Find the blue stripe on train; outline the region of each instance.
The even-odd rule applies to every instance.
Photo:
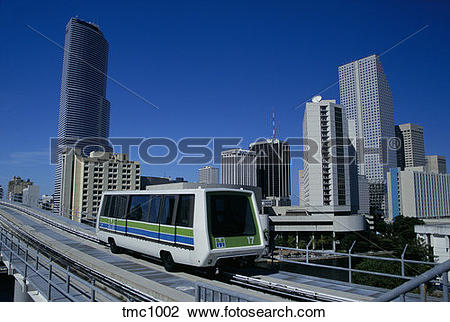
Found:
[[[158,233],[146,230],[135,228],[128,227],[127,232],[137,235],[158,239]],[[125,227],[111,224],[99,223],[100,227],[115,231],[125,232]],[[176,238],[176,242],[177,242],[189,245],[194,245],[194,241],[193,237],[189,237],[177,235]],[[170,234],[159,233],[159,239],[167,241],[175,242],[175,236]]]
[[[141,229],[128,227],[127,232],[138,235],[158,239],[159,235],[159,233],[157,232],[150,231]]]

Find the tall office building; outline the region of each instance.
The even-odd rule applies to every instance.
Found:
[[[388,218],[391,220],[400,215],[407,217],[414,217],[422,219],[450,217],[450,175],[446,174],[432,173],[424,171],[424,167],[410,167],[402,171],[398,168],[391,169],[387,176]]]
[[[255,142],[250,144],[250,150],[256,152],[256,158],[257,186],[262,189],[262,195],[263,199],[273,199],[276,205],[290,205],[290,148],[288,143],[277,139],[273,138]]]
[[[346,108],[347,118],[355,123],[357,141],[356,148],[358,167],[358,174],[367,176],[370,186],[370,205],[383,210],[386,175],[389,169],[397,166],[396,151],[389,147],[389,140],[395,136],[394,112],[391,92],[378,55],[372,55],[344,65],[339,66],[340,103]]]
[[[314,148],[306,142],[311,147],[304,152],[304,166],[302,196],[305,206],[321,207],[326,206],[351,206],[349,155],[349,146],[348,123],[345,114],[345,110],[343,106],[336,104],[336,100],[323,100],[306,103],[303,121],[303,137],[308,139],[311,142],[315,142],[318,147]]]
[[[84,157],[78,149],[64,149],[62,155],[62,173],[61,198],[60,213],[66,216],[71,216],[73,220],[80,221],[82,215],[96,215],[103,191],[126,190],[140,190],[140,164],[136,161],[130,161],[127,154],[115,154],[111,152],[106,152],[92,151],[89,157]]]
[[[199,183],[208,184],[219,184],[219,169],[211,166],[206,166],[202,168],[201,167],[198,171],[199,177]]]
[[[400,144],[400,147],[397,151],[397,166],[403,170],[407,167],[425,166],[425,157],[424,136],[423,127],[421,126],[410,123],[406,123],[395,126],[395,130],[396,136],[399,140]]]
[[[434,173],[447,174],[446,159],[444,156],[434,155],[427,155],[426,158],[426,171]]]
[[[64,147],[78,145],[75,147],[81,150],[82,155],[88,156],[91,151],[113,151],[105,139],[109,138],[110,102],[105,98],[106,90],[108,55],[108,43],[97,25],[75,18],[71,18],[66,27],[62,75],[58,131],[58,147],[57,154],[58,160],[55,177],[55,212],[59,211],[61,180],[61,152]]]
[[[0,200],[4,199],[3,198],[3,188],[0,184]]]
[[[257,185],[256,174],[256,152],[240,149],[230,149],[232,150],[222,151],[221,154],[221,183],[224,184],[240,185],[255,186]]]

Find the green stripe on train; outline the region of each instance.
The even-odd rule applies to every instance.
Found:
[[[158,232],[159,230],[158,224],[145,223],[141,223],[129,221],[127,223],[128,228],[129,227],[155,232]]]
[[[155,224],[142,222],[128,221],[127,223],[128,227],[136,228],[154,232],[161,232],[166,234],[170,234],[175,235],[175,226],[168,227],[164,226],[159,227],[159,225]],[[125,227],[125,220],[113,218],[104,217],[100,217],[100,222],[108,224],[113,224]],[[193,229],[185,227],[180,227],[176,226],[176,234],[179,235],[189,237],[193,237]]]

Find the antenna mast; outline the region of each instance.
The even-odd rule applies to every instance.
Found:
[[[273,114],[272,116],[273,120],[272,124],[273,122],[273,136],[272,140],[273,138],[272,142],[274,142],[275,138],[275,114],[273,109]]]

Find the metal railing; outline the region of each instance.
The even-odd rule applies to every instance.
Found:
[[[6,265],[9,274],[18,273],[22,281],[25,293],[31,284],[37,292],[48,301],[69,301],[73,302],[86,301],[117,301],[120,300],[96,286],[96,281],[94,277],[86,277],[82,278],[71,271],[70,264],[64,267],[45,254],[25,243],[4,228],[0,226],[0,253],[2,260]]]
[[[400,258],[378,256],[358,254],[352,253],[356,240],[351,246],[346,253],[337,252],[330,250],[311,250],[310,246],[313,240],[311,240],[307,245],[305,249],[276,246],[274,250],[278,250],[278,256],[275,258],[279,261],[288,263],[335,270],[348,272],[348,282],[353,284],[353,279],[352,274],[357,273],[385,277],[394,278],[406,281],[413,280],[418,276],[407,276],[405,267],[408,265],[427,265],[431,267],[439,265],[439,263],[433,262],[421,261],[405,259],[405,256],[408,245],[406,243]],[[400,275],[393,272],[389,273],[365,270],[358,269],[354,268],[354,262],[351,261],[355,258],[365,259],[394,262],[400,263]],[[315,263],[310,262],[318,258],[310,255],[320,255],[321,258],[347,258],[347,266],[345,267],[330,265]],[[448,278],[436,279],[433,278],[428,281],[445,289],[448,289]],[[426,294],[425,287],[421,287],[421,300]],[[448,295],[444,290],[443,295],[444,302]],[[275,257],[273,251],[271,257],[273,262]],[[296,261],[295,255],[299,255]]]
[[[195,301],[198,302],[255,302],[268,301],[257,297],[242,293],[235,292],[230,290],[218,287],[200,282],[195,283]]]
[[[420,287],[421,300],[426,301],[425,283],[429,282],[436,278],[440,276],[442,279],[443,296],[442,298],[445,303],[449,301],[448,277],[448,273],[450,270],[450,260],[445,261],[447,262],[442,263],[431,269],[411,280],[403,284],[398,287],[391,290],[375,299],[374,301],[384,302],[391,301],[400,297],[404,302],[406,293]]]
[[[113,294],[112,300],[129,301],[159,301],[158,299],[143,292],[111,277],[80,262],[72,259],[64,253],[48,245],[41,242],[36,238],[0,216],[1,242],[0,254],[9,247],[8,255],[17,262],[8,261],[14,265],[23,263],[24,257],[31,261],[31,268],[34,262],[42,263],[37,257],[29,256],[31,247],[38,254],[51,263],[51,270],[49,265],[44,273],[44,277],[51,277],[50,282],[45,282],[50,289],[54,289],[54,285],[60,286],[61,280],[71,279],[71,277],[61,278],[55,283],[52,282],[52,277],[57,276],[54,274],[57,263],[63,270],[69,266],[69,273],[82,279],[89,282],[92,287],[88,293],[94,296],[97,301],[97,294]],[[37,217],[49,224],[67,231],[80,237],[86,239],[96,242],[99,242],[95,237],[72,229],[68,227],[60,227],[61,225],[43,216],[36,214],[30,209],[12,204],[8,203],[4,203],[5,206],[11,207]],[[28,250],[28,258],[22,246],[17,245],[25,245]],[[111,300],[108,295],[104,295],[104,300]],[[5,236],[10,236],[5,243]],[[16,241],[12,243],[11,242],[13,236]],[[103,289],[107,290],[106,293],[100,291]],[[14,247],[8,246],[7,241]],[[37,268],[42,268],[40,263]],[[16,253],[13,251],[18,247]],[[50,259],[57,259],[58,263],[54,260]],[[62,267],[59,263],[63,263]],[[24,265],[29,267],[30,265]],[[77,277],[73,279],[77,280]]]
[[[305,249],[277,246],[274,248],[280,250],[279,255],[275,258],[279,261],[302,265],[325,268],[332,268],[334,269],[348,272],[348,282],[352,284],[352,273],[360,273],[379,276],[406,279],[412,279],[416,276],[407,276],[405,273],[405,264],[421,264],[433,266],[437,265],[439,263],[404,259],[404,256],[408,245],[405,246],[401,258],[375,256],[352,253],[355,243],[355,241],[346,253],[327,250],[315,250],[309,249],[310,241]],[[352,258],[359,258],[383,261],[398,262],[401,264],[401,275],[378,272],[373,271],[361,270],[353,268],[352,263]],[[310,256],[312,254],[318,254],[322,256],[322,259],[327,258],[347,258],[347,267],[334,266],[315,263],[311,263],[311,260],[317,260],[317,257]],[[287,259],[288,258],[292,258],[292,252],[305,255],[298,258],[306,261],[299,261]],[[283,251],[287,251],[289,252],[283,255]],[[274,254],[272,253],[271,258],[274,259]]]

